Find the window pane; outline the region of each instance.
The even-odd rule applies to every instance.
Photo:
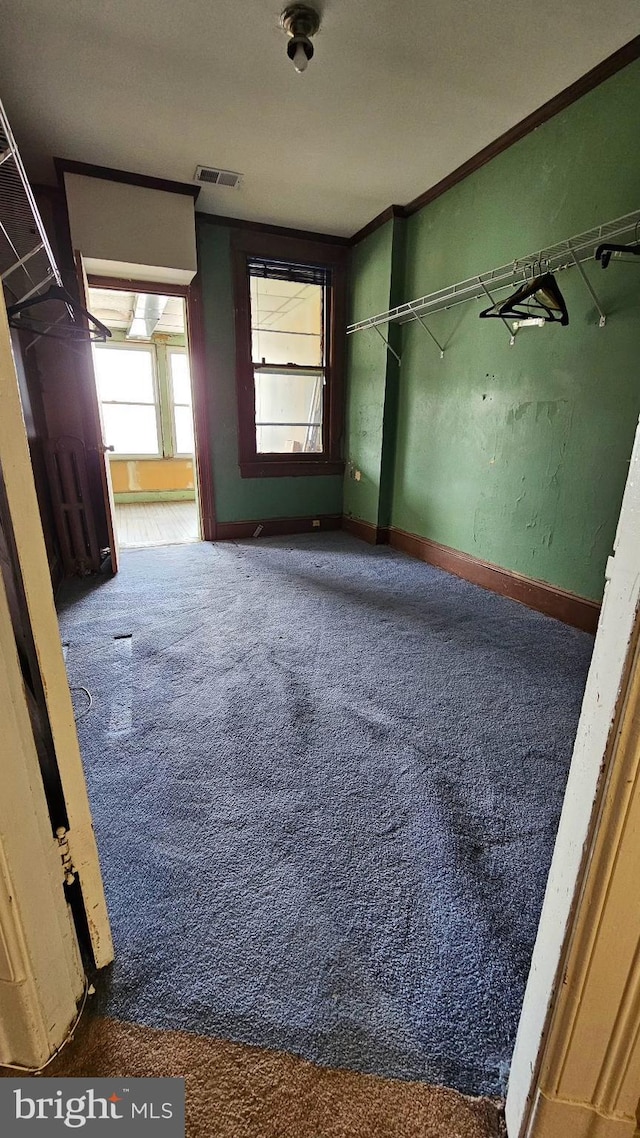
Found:
[[[174,352],[169,353],[172,382],[173,399],[174,403],[191,406],[191,388],[188,355],[184,352]]]
[[[101,400],[154,404],[154,391],[152,357],[152,351],[101,347],[94,347],[94,363],[98,392]]]
[[[258,452],[306,452],[318,453],[322,450],[323,375],[313,376],[294,374],[276,375],[256,372],[254,376],[256,419],[256,444]]]
[[[115,404],[102,404],[102,412],[106,444],[114,446],[114,454],[159,454],[159,449],[155,406],[141,405],[119,406]]]
[[[250,277],[252,340],[252,356],[255,363],[296,364],[302,366],[323,366],[323,316],[324,288],[320,285],[305,285],[295,282],[271,280],[267,278]]]
[[[312,437],[308,437],[310,432],[306,426],[301,427],[287,426],[264,426],[256,425],[256,447],[258,453],[321,453],[321,439],[317,444],[314,440],[316,433],[320,438],[320,431],[311,432]]]
[[[321,336],[299,334],[262,329],[252,332],[252,354],[254,363],[288,364],[317,367],[322,365],[322,357]]]
[[[174,411],[176,452],[180,454],[193,454],[195,449],[194,442],[193,421],[191,408],[183,406],[175,406]]]

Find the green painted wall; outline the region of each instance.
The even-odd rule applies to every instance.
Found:
[[[205,332],[210,401],[209,411],[216,517],[221,522],[342,513],[342,476],[320,476],[293,478],[242,479],[238,465],[236,388],[235,383],[235,335],[230,243],[230,230],[224,226],[198,220],[196,231],[199,267],[202,283]]]
[[[379,512],[384,412],[387,377],[388,354],[382,339],[374,331],[351,336],[348,340],[348,377],[346,407],[346,464],[344,490],[344,513],[377,525]],[[351,286],[349,324],[376,313],[386,311],[390,305],[394,221],[390,221],[359,244],[354,250],[350,272]],[[355,481],[355,471],[360,471],[360,481]]]
[[[387,380],[385,393],[380,484],[380,502],[378,514],[378,525],[386,529],[391,525],[393,508],[400,383],[400,366],[398,358],[402,350],[403,329],[396,324],[386,328],[389,344],[393,351],[387,351]],[[391,254],[391,270],[389,308],[393,308],[404,301],[404,276],[407,229],[405,220],[393,219],[393,238]]]
[[[601,597],[605,562],[611,549],[640,402],[640,266],[613,264],[605,273],[595,262],[587,268],[610,318],[602,330],[593,304],[575,268],[559,275],[569,310],[570,326],[521,330],[513,348],[500,321],[479,321],[475,302],[432,316],[431,327],[447,348],[444,360],[418,323],[403,327],[391,512],[392,525],[594,599]],[[466,278],[640,207],[640,63],[635,63],[534,132],[407,221],[403,300],[411,299]],[[374,414],[382,343],[372,330],[352,337],[364,342],[350,349],[348,452],[364,453],[368,440],[368,417]],[[354,319],[381,310],[374,286],[388,272],[389,248],[376,233],[354,257]],[[373,504],[363,496],[351,499],[354,514],[373,520]]]

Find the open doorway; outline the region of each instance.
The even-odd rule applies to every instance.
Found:
[[[118,546],[123,549],[198,542],[203,537],[196,465],[192,385],[185,298],[163,287],[163,291],[145,291],[129,282],[123,282],[122,287],[89,287],[89,308],[113,334],[107,343],[93,345],[93,361],[104,443],[107,447],[114,502],[114,520]]]

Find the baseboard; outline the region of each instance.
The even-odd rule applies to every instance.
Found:
[[[184,490],[144,491],[134,491],[114,493],[114,500],[115,504],[125,504],[182,501],[195,501],[195,491],[186,489]]]
[[[369,544],[388,544],[409,555],[564,622],[593,634],[596,630],[600,609],[600,603],[481,560],[473,556],[397,528],[378,527],[364,520],[340,515],[320,515],[316,517],[272,518],[248,521],[218,522],[216,528],[216,540],[235,540],[301,533],[343,529]]]
[[[384,544],[388,543],[389,537],[389,531],[362,519],[356,518],[351,516],[343,515],[342,520],[342,528],[358,538],[371,544]]]
[[[638,1133],[635,1118],[630,1115],[602,1113],[593,1103],[569,1101],[546,1095],[539,1091],[535,1106],[526,1131],[526,1138],[633,1138]]]
[[[322,531],[337,530],[341,528],[342,519],[340,515],[319,515],[315,517],[271,518],[251,521],[217,522],[216,527],[216,540],[238,540],[247,538],[273,536]]]
[[[500,594],[570,625],[593,634],[596,630],[600,611],[600,603],[492,564],[470,555],[392,526],[389,531],[389,542],[391,546],[410,555],[496,593]]]

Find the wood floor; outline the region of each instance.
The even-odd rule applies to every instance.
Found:
[[[137,548],[179,543],[196,542],[200,540],[196,502],[162,502],[155,503],[115,504],[115,521],[117,537],[120,548]]]

